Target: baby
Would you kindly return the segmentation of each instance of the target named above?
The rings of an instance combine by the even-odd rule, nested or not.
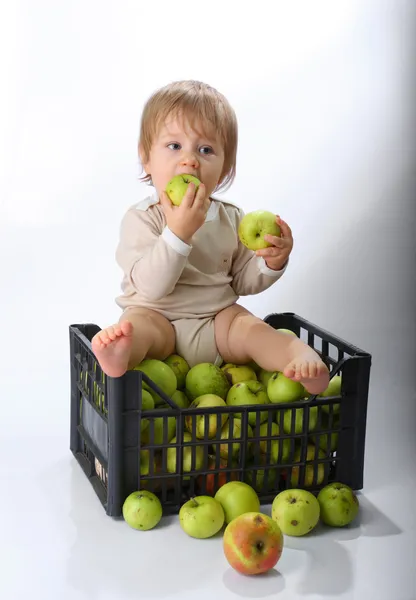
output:
[[[290,226],[277,216],[282,237],[264,236],[271,246],[254,252],[246,248],[238,239],[238,226],[244,214],[240,208],[227,201],[217,199],[213,194],[231,184],[236,174],[237,124],[235,113],[223,95],[208,85],[195,81],[179,81],[167,85],[152,95],[145,105],[142,117],[139,144],[140,159],[146,174],[144,180],[153,183],[154,193],[128,209],[122,220],[116,259],[123,271],[122,294],[115,300],[123,311],[118,323],[99,331],[92,340],[92,348],[104,372],[111,377],[119,377],[146,358],[163,360],[173,353],[182,355],[191,366],[201,362],[245,364],[252,360],[265,370],[283,372],[285,376],[302,383],[311,394],[321,393],[329,383],[329,370],[314,350],[295,336],[276,330],[238,304],[239,296],[259,294],[280,279],[286,269],[293,244]],[[172,204],[165,191],[167,183],[177,174],[190,174],[202,181],[198,188],[191,182],[179,207]]]

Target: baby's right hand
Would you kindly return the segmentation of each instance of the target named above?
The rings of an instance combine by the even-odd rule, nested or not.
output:
[[[160,201],[165,213],[167,225],[172,232],[185,243],[190,244],[193,236],[199,228],[203,225],[210,203],[209,198],[206,198],[206,187],[201,183],[198,188],[196,195],[195,192],[195,185],[189,182],[188,187],[180,206],[173,205],[164,190],[161,194]]]

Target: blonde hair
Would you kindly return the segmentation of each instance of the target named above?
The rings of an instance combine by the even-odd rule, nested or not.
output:
[[[151,147],[160,127],[168,116],[178,117],[185,117],[190,120],[191,127],[195,128],[194,122],[200,123],[206,136],[215,131],[224,149],[224,164],[217,190],[230,187],[236,175],[236,161],[238,137],[237,119],[234,111],[225,97],[214,88],[202,82],[191,80],[173,82],[157,90],[147,101],[144,107],[141,120],[139,143],[139,152],[144,163],[148,160]],[[140,180],[151,183],[151,174],[147,174]]]

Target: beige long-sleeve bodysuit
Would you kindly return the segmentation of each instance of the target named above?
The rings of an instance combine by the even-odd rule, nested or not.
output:
[[[124,310],[139,306],[155,310],[172,322],[176,336],[176,352],[185,358],[191,366],[201,362],[222,363],[216,347],[214,331],[214,318],[220,311],[236,302],[240,296],[256,294],[268,288],[283,275],[286,267],[279,271],[270,270],[263,259],[245,247],[238,239],[238,225],[244,214],[240,208],[228,202],[212,199],[204,225],[194,234],[191,247],[175,236],[167,226],[163,209],[158,201],[157,194],[153,195],[129,208],[122,219],[119,244],[116,253],[117,262],[123,271],[122,294],[116,298],[117,304]]]

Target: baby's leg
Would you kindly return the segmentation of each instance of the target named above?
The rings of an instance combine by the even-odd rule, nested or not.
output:
[[[112,377],[122,376],[127,370],[136,367],[145,357],[163,360],[175,351],[175,334],[171,323],[162,315],[152,310],[138,307],[129,309],[122,314],[119,323],[102,330],[95,335],[92,341],[92,347],[95,355],[104,373]]]
[[[279,371],[289,378],[302,383],[309,393],[317,394],[325,390],[329,382],[329,374],[328,369],[315,351],[297,337],[283,332],[278,331],[237,304],[232,305],[218,314],[215,319],[215,333],[218,350],[225,362],[231,362],[243,364],[253,360],[262,368],[269,371]]]

